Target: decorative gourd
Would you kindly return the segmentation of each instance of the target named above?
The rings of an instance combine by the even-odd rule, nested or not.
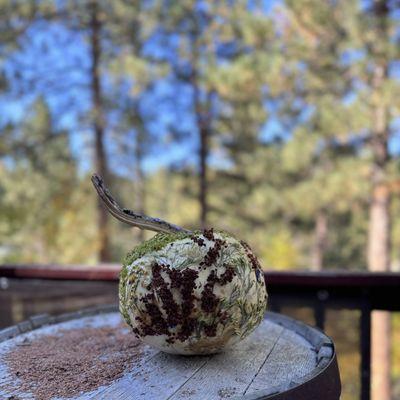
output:
[[[202,231],[191,231],[155,218],[148,217],[120,207],[105,187],[100,177],[93,175],[92,181],[99,195],[112,215],[121,221],[140,228],[159,232],[153,238],[142,243],[126,256],[120,276],[119,291],[120,310],[125,320],[131,327],[136,336],[148,344],[165,352],[186,355],[215,353],[236,343],[253,331],[262,320],[266,309],[267,297],[264,279],[259,262],[248,245],[225,232],[211,229]]]

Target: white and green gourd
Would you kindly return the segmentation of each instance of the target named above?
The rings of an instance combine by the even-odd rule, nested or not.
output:
[[[147,344],[168,353],[188,355],[217,353],[231,346],[249,335],[263,319],[267,303],[267,294],[261,266],[249,246],[226,232],[211,229],[202,231],[190,231],[156,218],[148,217],[120,207],[105,186],[101,178],[94,173],[92,181],[100,197],[111,214],[119,220],[133,226],[158,232],[155,236],[134,248],[126,257],[120,274],[119,291],[119,305],[122,316],[137,337]]]

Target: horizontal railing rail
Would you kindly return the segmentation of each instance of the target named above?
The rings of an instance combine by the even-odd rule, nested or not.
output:
[[[325,325],[325,313],[327,308],[360,310],[361,400],[369,400],[371,379],[370,373],[371,369],[371,312],[375,310],[400,311],[400,273],[389,273],[346,271],[335,270],[318,272],[300,271],[265,271],[265,277],[269,294],[269,309],[279,312],[284,306],[307,306],[313,309],[316,326],[323,330]],[[106,281],[117,282],[121,266],[117,264],[104,264],[96,266],[72,265],[65,266],[57,265],[0,265],[0,278],[10,278],[22,280],[31,279],[66,281]]]

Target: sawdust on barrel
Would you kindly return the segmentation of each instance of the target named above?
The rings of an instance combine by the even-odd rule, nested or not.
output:
[[[119,326],[114,328],[110,327],[94,328],[90,327],[73,330],[61,330],[55,335],[47,335],[32,339],[25,339],[3,356],[10,372],[17,378],[18,392],[31,392],[37,400],[46,400],[56,397],[72,397],[82,392],[90,391],[114,381],[122,376],[125,370],[131,366],[139,357],[141,353],[140,341]]]

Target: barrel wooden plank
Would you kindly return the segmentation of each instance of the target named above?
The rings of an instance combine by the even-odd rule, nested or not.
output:
[[[328,365],[332,372],[331,397],[325,397],[325,400],[339,400],[340,385],[332,343],[323,333],[288,318],[267,312],[267,317],[254,333],[231,349],[212,356],[179,356],[166,354],[153,349],[146,345],[142,345],[140,357],[120,378],[105,386],[99,387],[95,390],[77,395],[73,399],[128,400],[133,399],[166,400],[194,400],[207,399],[211,400],[232,399],[260,399],[270,395],[272,399],[301,399],[307,397],[278,397],[284,392],[302,386],[305,381],[316,379]],[[106,313],[84,316],[89,313],[72,314],[47,320],[53,324],[29,331],[7,340],[0,340],[0,399],[15,395],[20,400],[33,399],[32,394],[20,392],[17,379],[9,373],[6,363],[1,360],[3,355],[22,343],[26,338],[32,340],[43,335],[56,334],[65,330],[74,330],[87,327],[110,327],[131,333],[122,325],[119,314],[108,309]],[[22,332],[30,328],[26,323],[16,330]],[[40,325],[46,322],[46,317],[42,316]],[[10,330],[8,335],[16,335],[15,331]]]
[[[101,392],[97,398],[102,399],[116,399],[125,400],[133,399],[164,400],[171,396],[206,364],[209,358],[204,356],[185,357],[181,357],[159,352],[140,367],[128,372],[124,377],[108,388]]]
[[[267,358],[284,330],[282,327],[265,320],[256,332],[236,346],[230,351],[215,355],[208,361],[206,365],[187,382],[171,397],[171,400],[178,400],[187,399],[190,393],[190,399],[196,400],[207,399],[217,399],[231,396],[243,393],[250,384],[255,375]]]
[[[32,341],[36,338],[46,335],[57,335],[62,330],[74,330],[89,327],[101,327],[103,326],[116,327],[121,324],[121,319],[118,313],[114,312],[110,313],[103,313],[82,318],[70,319],[79,315],[79,313],[68,313],[52,319],[48,316],[41,316],[42,324],[46,322],[53,322],[67,320],[57,324],[51,324],[15,337],[6,341],[0,342],[0,360],[2,355],[12,351],[15,346],[21,346],[27,340]],[[17,388],[14,390],[10,389],[18,383],[14,376],[9,373],[5,363],[0,361],[0,394],[0,399],[7,398],[13,395],[17,396],[18,400],[29,400],[35,398],[29,393],[20,392]],[[156,351],[147,346],[143,352],[143,357],[154,354]]]
[[[316,352],[305,339],[291,331],[285,330],[278,340],[275,347],[262,367],[245,393],[253,393],[261,390],[265,390],[266,386],[271,389],[269,395],[279,390],[285,390],[290,387],[291,383],[299,377],[303,377],[312,371],[316,364]]]

